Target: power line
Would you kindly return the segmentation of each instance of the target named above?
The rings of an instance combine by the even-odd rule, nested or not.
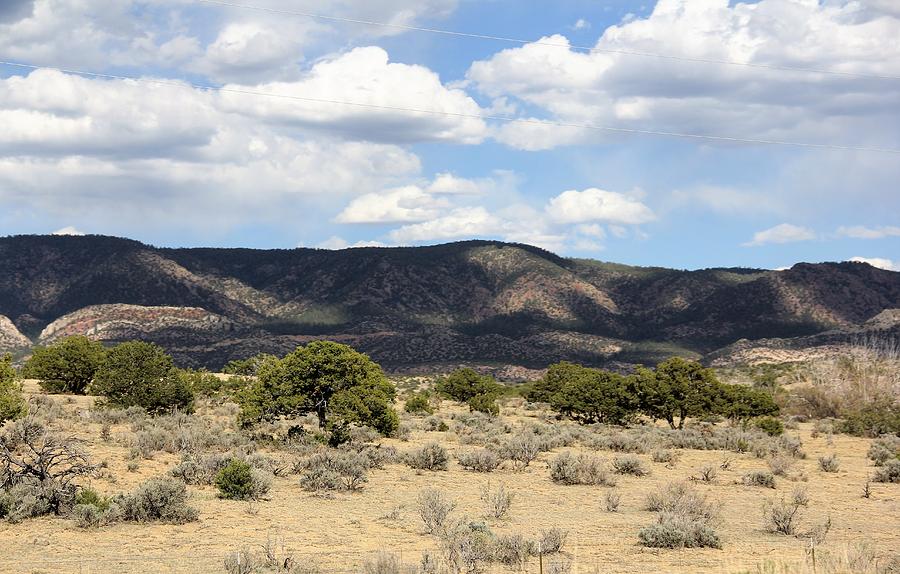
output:
[[[773,145],[826,150],[900,154],[900,149],[829,144],[710,135],[660,130],[629,128],[526,118],[425,109],[329,99],[287,94],[283,94],[178,81],[111,74],[28,64],[18,62],[0,61],[0,65],[36,70],[45,69],[64,73],[97,78],[140,82],[189,89],[246,95],[361,108],[422,114],[541,126],[570,128],[604,132],[677,138],[725,143],[733,143],[763,145]]]
[[[494,35],[456,31],[328,15],[303,11],[273,8],[216,0],[193,0],[198,3],[253,10],[275,14],[298,16],[320,20],[427,33],[462,38],[487,40],[522,45],[535,45],[568,49],[593,53],[604,53],[620,55],[697,63],[735,66],[801,73],[811,73],[865,79],[890,80],[900,80],[900,76],[860,73],[818,68],[756,63],[723,59],[682,56],[622,49],[573,45],[539,40],[535,41]]]

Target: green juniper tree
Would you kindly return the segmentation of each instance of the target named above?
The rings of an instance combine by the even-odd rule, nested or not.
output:
[[[399,419],[392,406],[396,393],[394,385],[389,382],[378,365],[367,356],[346,345],[328,341],[315,341],[297,349],[283,358],[266,360],[259,367],[257,381],[240,396],[243,423],[248,424],[261,420],[271,420],[281,417],[293,417],[313,412],[318,416],[320,428],[328,428],[330,416],[344,424],[353,423],[371,426],[386,436],[394,433],[399,425]]]

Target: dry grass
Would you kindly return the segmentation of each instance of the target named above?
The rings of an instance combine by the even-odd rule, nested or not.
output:
[[[447,449],[450,459],[447,472],[415,471],[399,460],[370,470],[365,488],[358,492],[339,491],[323,496],[302,489],[297,475],[277,476],[267,497],[249,511],[246,503],[219,499],[213,486],[189,486],[190,504],[199,510],[199,521],[181,525],[120,523],[91,530],[80,529],[68,518],[48,517],[11,524],[0,522],[0,573],[224,572],[223,559],[244,547],[257,553],[276,535],[297,564],[314,565],[322,572],[357,572],[384,550],[406,565],[419,565],[423,552],[440,553],[439,539],[424,533],[416,499],[425,488],[441,489],[455,502],[454,516],[477,521],[484,513],[482,489],[487,477],[465,470],[456,461],[457,454],[474,450],[472,444],[459,444],[455,432],[434,432],[415,427],[406,441],[382,441],[405,453],[435,441]],[[778,564],[782,571],[800,571],[807,562],[807,541],[797,537],[771,534],[762,527],[763,500],[791,493],[798,481],[779,477],[776,490],[739,485],[742,475],[759,470],[762,462],[752,454],[727,453],[729,464],[722,470],[723,451],[674,449],[680,461],[676,467],[656,463],[648,476],[617,475],[618,512],[607,512],[606,488],[588,485],[559,485],[552,481],[546,464],[564,451],[594,455],[594,451],[573,444],[542,452],[527,467],[508,461],[492,472],[491,479],[516,493],[513,512],[504,520],[489,524],[496,535],[539,537],[542,531],[556,527],[569,530],[564,556],[557,561],[576,573],[634,573],[757,572],[760,564]],[[795,461],[791,476],[806,476],[809,502],[797,531],[805,532],[830,516],[833,522],[825,546],[841,549],[865,540],[872,552],[880,555],[900,546],[900,489],[897,484],[871,483],[871,498],[862,498],[863,487],[875,468],[865,456],[872,441],[835,434],[831,446],[824,435],[812,439],[813,424],[805,423],[788,433],[801,439],[808,458]],[[659,550],[639,547],[637,531],[654,520],[655,514],[645,509],[647,495],[670,483],[688,479],[706,464],[719,469],[715,482],[696,481],[693,486],[720,507],[717,529],[723,549]],[[91,486],[103,494],[130,491],[150,477],[164,475],[181,459],[179,454],[159,452],[129,471],[132,431],[125,423],[109,423],[109,440],[101,439],[102,423],[91,421],[86,414],[92,399],[78,396],[72,400],[56,398],[68,416],[58,422],[79,437],[94,461],[108,461],[103,478],[93,480]],[[544,422],[542,412],[505,408],[501,422],[513,430]],[[842,461],[838,472],[819,472],[818,457],[834,454]],[[227,425],[228,408],[204,410],[203,416]],[[445,402],[439,414],[448,421],[451,414],[465,412]],[[512,572],[515,568],[497,564],[495,572]],[[525,570],[536,571],[536,558],[530,558]],[[610,461],[617,453],[599,452]]]

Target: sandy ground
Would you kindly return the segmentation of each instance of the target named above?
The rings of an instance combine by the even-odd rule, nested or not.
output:
[[[900,484],[872,484],[872,498],[862,498],[863,486],[873,469],[865,455],[871,441],[838,435],[829,447],[826,436],[810,437],[811,425],[801,425],[798,434],[808,455],[791,470],[796,480],[779,479],[777,491],[735,484],[749,470],[766,469],[765,462],[750,455],[726,454],[733,461],[729,471],[720,471],[714,484],[697,484],[721,505],[722,549],[654,550],[637,546],[638,529],[654,521],[654,514],[641,509],[648,492],[669,482],[688,478],[703,464],[720,464],[723,452],[682,450],[674,467],[651,462],[648,455],[641,455],[652,474],[645,477],[618,477],[621,506],[617,514],[605,511],[605,487],[558,485],[550,480],[546,462],[556,453],[545,453],[522,472],[505,465],[489,475],[464,471],[453,461],[447,472],[418,472],[398,463],[370,473],[368,485],[359,493],[341,493],[327,499],[301,490],[297,476],[276,479],[268,498],[251,508],[247,503],[217,499],[214,487],[191,487],[191,504],[200,509],[200,521],[182,526],[119,524],[95,530],[80,530],[68,519],[49,517],[12,524],[0,521],[0,573],[223,572],[223,556],[241,547],[258,548],[270,539],[280,541],[301,563],[318,565],[325,572],[359,572],[359,565],[378,550],[394,553],[410,564],[417,564],[423,551],[437,549],[437,540],[423,533],[414,500],[424,487],[439,487],[457,501],[457,514],[482,520],[481,485],[504,483],[515,495],[510,519],[487,521],[495,532],[533,534],[552,526],[570,530],[566,548],[574,573],[644,573],[744,572],[767,560],[803,562],[806,540],[767,533],[762,528],[762,501],[789,492],[800,483],[808,488],[810,503],[801,525],[806,530],[830,517],[834,523],[826,543],[831,549],[864,542],[879,552],[900,549]],[[164,453],[142,461],[138,472],[126,471],[128,447],[100,441],[98,424],[79,422],[74,426],[95,460],[107,460],[112,478],[93,480],[93,488],[106,493],[125,492],[151,476],[164,474],[180,457]],[[409,442],[387,441],[403,451],[433,439],[441,442],[452,452],[474,448],[457,444],[454,433],[414,432]],[[819,471],[817,457],[836,452],[842,465],[836,474]],[[92,399],[81,396],[64,405],[68,411],[88,408]],[[515,423],[532,414],[506,410],[502,416]],[[113,427],[113,435],[129,432],[126,426]],[[527,565],[527,571],[538,572],[536,558]],[[491,566],[488,571],[505,572],[503,567]],[[601,451],[609,459],[615,454]]]

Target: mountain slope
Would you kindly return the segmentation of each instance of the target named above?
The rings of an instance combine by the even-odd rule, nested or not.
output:
[[[358,346],[389,367],[442,363],[475,362],[541,366],[564,358],[598,364],[614,361],[650,361],[670,352],[701,355],[743,339],[808,336],[834,329],[854,330],[884,310],[900,307],[900,274],[857,263],[800,264],[787,271],[720,269],[692,271],[631,267],[588,260],[565,259],[533,246],[476,241],[417,248],[368,248],[340,250],[159,249],[130,240],[107,237],[18,236],[0,239],[0,313],[12,321],[4,327],[0,346],[22,346],[22,333],[36,343],[80,331],[100,339],[116,341],[134,337],[160,341],[184,364],[214,366],[261,351],[282,353],[315,337],[328,337]]]

